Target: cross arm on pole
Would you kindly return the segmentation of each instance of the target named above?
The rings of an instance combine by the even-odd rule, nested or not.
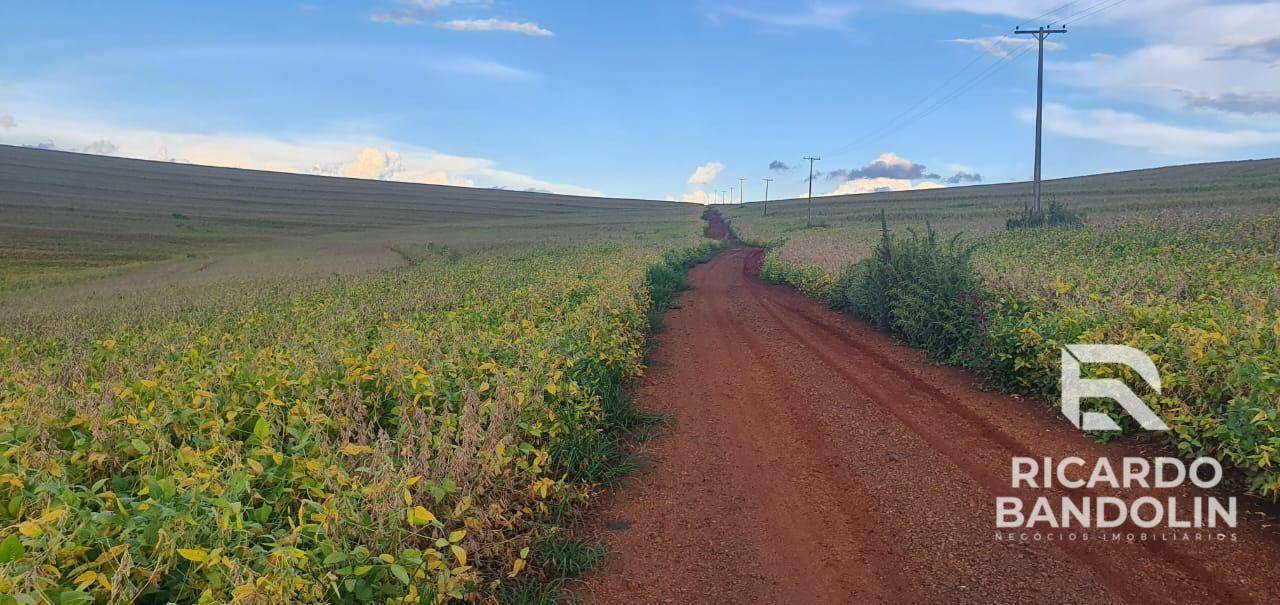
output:
[[[1063,28],[1057,29],[1039,28],[1033,30],[1015,29],[1014,34],[1021,35],[1043,35],[1067,33],[1067,29]]]

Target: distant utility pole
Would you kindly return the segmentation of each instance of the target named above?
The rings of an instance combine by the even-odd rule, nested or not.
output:
[[[773,179],[768,178],[764,178],[763,180],[765,184],[764,194],[764,198],[762,206],[762,216],[767,216],[767,208],[768,196],[769,184]]]
[[[808,203],[806,227],[812,227],[812,186],[813,180],[814,162],[820,160],[820,157],[806,157],[802,159],[809,161],[810,165],[808,189]]]
[[[739,204],[742,204],[744,202],[745,190],[744,184],[745,178],[739,177]]]
[[[1034,207],[1037,214],[1041,213],[1041,158],[1043,86],[1044,40],[1051,34],[1063,34],[1067,32],[1066,28],[1054,29],[1042,26],[1034,30],[1015,29],[1015,35],[1033,35],[1038,41],[1037,100],[1034,163]]]
[[[734,188],[735,187],[731,186],[729,192],[729,196],[727,200],[727,203],[731,204],[733,203],[734,193]]]

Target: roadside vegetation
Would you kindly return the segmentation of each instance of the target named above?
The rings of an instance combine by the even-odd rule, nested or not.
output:
[[[0,449],[0,496],[7,525],[0,558],[5,594],[49,597],[52,602],[261,600],[426,602],[491,594],[506,580],[524,580],[541,557],[564,550],[538,544],[626,464],[619,436],[629,421],[620,385],[640,373],[650,309],[673,294],[685,269],[712,249],[672,233],[653,247],[678,246],[664,255],[616,245],[544,248],[447,260],[428,259],[418,268],[385,276],[328,283],[309,293],[270,293],[241,308],[196,310],[172,321],[101,324],[79,337],[11,329],[0,340]],[[552,570],[577,571],[558,555]]]
[[[1011,205],[998,197],[987,225],[963,215],[956,206],[982,196],[980,186],[955,190],[958,200],[945,198],[946,192],[930,192],[932,207],[912,194],[822,201],[823,215],[832,228],[806,229],[794,219],[804,211],[804,201],[771,203],[769,218],[762,218],[751,205],[724,212],[739,236],[771,248],[762,265],[763,278],[786,283],[887,330],[941,360],[979,370],[1005,390],[1057,397],[1061,345],[1080,342],[1128,344],[1151,354],[1163,374],[1164,393],[1146,392],[1144,399],[1169,423],[1171,446],[1183,456],[1211,455],[1243,473],[1249,493],[1280,500],[1280,287],[1280,179],[1273,179],[1269,189],[1234,198],[1188,178],[1186,188],[1123,204],[1105,204],[1107,179],[1113,187],[1134,176],[1114,175],[1070,182],[1079,194],[1071,208],[1090,207],[1084,228],[1005,229],[1001,208]],[[1114,368],[1100,367],[1097,376],[1121,375]],[[1070,201],[1073,189],[1061,185],[1058,196]],[[1188,167],[1203,177],[1212,167]],[[880,207],[887,208],[884,228],[879,222]],[[1163,170],[1177,184],[1179,175]]]
[[[22,264],[23,287],[0,300],[0,603],[246,602],[443,602],[449,600],[547,602],[560,595],[559,579],[594,565],[599,549],[567,538],[563,530],[594,494],[629,468],[622,434],[648,419],[631,411],[623,386],[641,372],[647,333],[659,311],[683,285],[684,270],[714,250],[692,208],[655,202],[607,232],[596,228],[604,213],[584,212],[535,217],[519,228],[508,218],[436,224],[419,230],[360,232],[381,247],[394,246],[403,262],[360,268],[365,249],[322,243],[282,242],[289,254],[318,255],[350,271],[286,277],[288,255],[271,264],[237,249],[210,258],[238,269],[206,281],[127,267],[116,277],[70,282],[60,268],[48,282]],[[467,234],[460,241],[434,237],[450,229]],[[506,211],[517,216],[534,210],[514,203]]]

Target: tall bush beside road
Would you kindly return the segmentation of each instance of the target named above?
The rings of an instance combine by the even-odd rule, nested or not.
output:
[[[1171,444],[1183,456],[1212,455],[1245,474],[1249,492],[1280,499],[1280,255],[1280,218],[1269,216],[1226,221],[1169,223],[1140,217],[1110,228],[997,232],[974,239],[975,249],[949,245],[927,229],[922,236],[893,236],[870,256],[847,266],[835,278],[825,270],[785,259],[778,249],[770,250],[763,264],[773,278],[813,294],[806,284],[831,278],[836,285],[820,297],[942,359],[978,370],[1006,390],[1057,397],[1061,346],[1073,343],[1109,343],[1133,346],[1152,355],[1164,379],[1163,394],[1146,393],[1144,399],[1171,426]],[[1134,378],[1112,367],[1090,368],[1095,375]]]

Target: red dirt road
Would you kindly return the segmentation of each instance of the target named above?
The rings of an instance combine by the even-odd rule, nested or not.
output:
[[[1280,539],[1243,501],[1234,541],[1169,542],[1165,541],[1012,542],[996,540],[994,496],[1020,494],[1009,487],[1011,456],[1081,456],[1090,464],[1099,456],[1143,455],[1131,445],[1099,445],[1086,438],[1045,405],[980,390],[968,373],[932,364],[918,353],[789,289],[761,283],[749,269],[759,258],[759,250],[740,248],[724,252],[690,272],[692,288],[669,315],[649,367],[635,394],[639,407],[672,415],[670,431],[647,444],[641,454],[654,463],[608,498],[589,530],[611,551],[599,572],[585,579],[579,593],[589,603],[1280,603],[1274,572],[1280,568]],[[1086,494],[1078,490],[1046,494],[1054,497]]]

